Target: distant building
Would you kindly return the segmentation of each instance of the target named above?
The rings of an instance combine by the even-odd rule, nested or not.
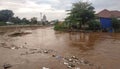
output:
[[[110,11],[106,9],[103,10],[98,13],[97,14],[98,18],[99,17],[102,29],[105,30],[109,31],[110,32],[114,31],[112,29],[112,24],[111,20],[112,18],[116,18],[120,20],[120,11]]]
[[[46,15],[43,15],[42,19],[41,20],[42,24],[44,25],[48,24],[48,21]]]
[[[45,22],[47,21],[47,19],[46,15],[44,15],[42,21]]]
[[[15,23],[11,22],[6,22],[7,25],[13,25]]]

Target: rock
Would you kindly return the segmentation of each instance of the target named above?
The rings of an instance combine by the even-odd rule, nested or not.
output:
[[[5,64],[3,65],[4,69],[7,69],[12,67],[13,66],[9,64]]]

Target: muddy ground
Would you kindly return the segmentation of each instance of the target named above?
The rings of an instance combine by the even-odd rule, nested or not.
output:
[[[120,69],[120,33],[84,33],[72,32],[68,33],[62,32],[58,32],[54,31],[52,27],[11,27],[0,27],[0,69],[4,69],[6,66],[6,69]]]

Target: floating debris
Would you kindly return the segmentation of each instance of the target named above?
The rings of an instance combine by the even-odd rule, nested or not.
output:
[[[65,65],[68,65],[70,63],[64,62]]]
[[[80,69],[80,67],[75,67],[77,66],[83,64],[81,65],[93,66],[93,64],[86,60],[82,58],[78,58],[77,56],[65,57],[60,55],[56,55],[56,52],[52,50],[46,49],[29,49],[29,51],[21,54],[21,55],[25,55],[36,54],[41,53],[42,54],[46,54],[52,56],[52,57],[57,59],[57,60],[61,62],[69,68]],[[43,67],[43,69],[48,69],[50,68]]]
[[[15,49],[15,47],[11,47],[11,49]]]
[[[70,58],[68,61],[71,62],[73,62],[73,59]]]
[[[52,57],[56,57],[57,56],[53,54]]]
[[[34,51],[38,49],[29,49],[30,51]]]
[[[75,64],[70,63],[66,66],[69,68],[71,68],[75,67]]]
[[[15,32],[13,33],[7,36],[15,37],[20,36],[21,36],[29,34],[31,34],[31,32]]]
[[[48,51],[46,50],[44,50],[43,53],[48,53]]]
[[[13,66],[10,64],[5,64],[3,65],[4,69],[12,68],[11,67]]]
[[[75,56],[70,57],[72,58],[75,59],[79,59]]]

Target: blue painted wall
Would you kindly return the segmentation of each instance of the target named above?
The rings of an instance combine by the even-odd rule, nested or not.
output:
[[[100,18],[100,21],[102,29],[109,29],[109,32],[112,32],[112,23],[110,18]]]

